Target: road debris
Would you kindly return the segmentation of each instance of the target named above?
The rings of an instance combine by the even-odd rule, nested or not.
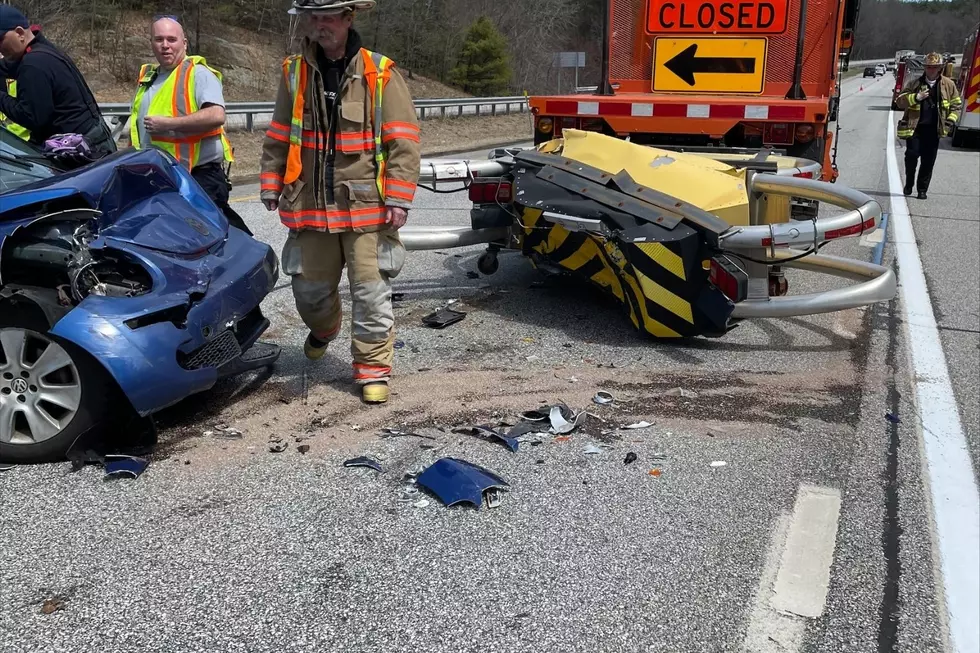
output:
[[[395,429],[385,428],[380,435],[381,439],[386,439],[398,437],[413,437],[431,440],[436,440],[436,438],[428,435],[425,435],[412,432],[408,432]]]
[[[64,609],[66,605],[65,601],[58,597],[43,600],[41,608],[41,613],[47,615]]]
[[[240,430],[226,426],[222,424],[215,427],[214,431],[209,430],[204,432],[204,437],[213,437],[221,439],[242,439],[244,436]]]
[[[691,399],[697,398],[699,396],[696,392],[685,389],[681,387],[676,387],[661,393],[661,396],[679,397]]]
[[[422,325],[436,329],[442,329],[465,319],[466,313],[448,308],[442,308],[422,318]]]
[[[288,445],[288,441],[278,436],[270,436],[269,443],[269,452],[274,453],[279,453],[283,452],[287,449]]]
[[[123,455],[112,454],[104,456],[104,467],[105,471],[104,480],[126,476],[136,479],[145,471],[150,462],[143,458]]]
[[[457,503],[466,502],[473,504],[478,510],[482,504],[484,492],[490,489],[508,488],[509,484],[494,472],[475,464],[456,458],[441,458],[427,468],[416,479],[417,484],[431,491],[445,505],[449,507]],[[488,503],[492,501],[499,506],[499,496],[493,499],[488,499]]]
[[[590,444],[585,447],[583,451],[583,455],[594,455],[603,453],[607,450],[613,448],[609,445],[600,445]]]
[[[593,402],[599,405],[608,405],[614,403],[615,400],[612,394],[604,391],[598,391],[593,398]]]
[[[309,452],[311,448],[311,446],[307,444],[302,444],[297,447],[297,451],[301,454],[305,454]]]
[[[639,458],[635,452],[628,452],[625,458],[624,463],[626,466],[636,461]]]
[[[886,413],[885,416],[888,421],[894,424],[902,423],[902,420],[896,415],[892,413]]]
[[[454,433],[473,436],[485,440],[495,440],[500,442],[506,446],[514,453],[518,452],[519,446],[519,442],[516,438],[499,432],[487,425],[479,425],[479,426],[455,428],[451,431]]]
[[[563,404],[559,404],[551,407],[549,414],[549,418],[551,426],[550,432],[561,435],[569,433],[575,430],[582,422],[587,415],[584,410],[576,414]]]
[[[710,466],[713,467],[722,467],[727,465],[727,461],[713,461]]]
[[[641,421],[636,423],[621,427],[624,429],[628,429],[632,430],[649,428],[654,425],[649,422],[645,421]]]
[[[343,466],[346,467],[368,467],[379,472],[383,472],[381,465],[375,460],[366,456],[362,456],[344,461]]]
[[[648,475],[656,477],[660,477],[662,473],[662,471],[658,468],[654,468],[654,469],[649,470]]]

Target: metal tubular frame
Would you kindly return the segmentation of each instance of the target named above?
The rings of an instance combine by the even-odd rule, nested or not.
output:
[[[784,174],[748,172],[746,180],[754,212],[764,211],[757,199],[764,194],[815,200],[845,209],[845,213],[832,217],[772,224],[765,224],[764,215],[753,215],[753,225],[733,227],[720,236],[721,247],[732,257],[746,256],[765,261],[761,264],[742,259],[743,266],[749,275],[750,298],[735,305],[733,318],[773,318],[833,312],[890,300],[897,295],[897,279],[891,269],[868,262],[815,253],[816,247],[829,240],[859,236],[877,229],[882,217],[882,207],[866,194],[843,186],[793,176],[801,167]],[[405,226],[400,232],[407,249],[441,249],[504,241],[510,237],[511,228],[474,230],[466,227],[423,227]],[[440,159],[423,161],[419,183],[430,185],[467,183],[479,177],[498,177],[507,173],[514,164],[512,159],[503,158],[494,160],[476,161]],[[822,273],[860,282],[851,286],[805,295],[768,297],[768,268],[775,265]],[[794,261],[787,260],[805,253],[799,247],[811,249],[814,253]],[[686,207],[682,205],[676,211],[683,216]]]

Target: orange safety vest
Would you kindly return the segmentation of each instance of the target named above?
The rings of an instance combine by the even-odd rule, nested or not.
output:
[[[286,185],[295,182],[302,173],[303,121],[308,74],[302,55],[292,55],[283,61],[283,73],[287,80],[293,103],[292,109],[286,169],[283,181]],[[360,52],[365,66],[365,78],[371,103],[372,134],[375,146],[376,182],[381,199],[385,199],[385,187],[386,155],[382,147],[382,119],[383,91],[391,76],[391,69],[395,62],[383,55],[361,48]]]

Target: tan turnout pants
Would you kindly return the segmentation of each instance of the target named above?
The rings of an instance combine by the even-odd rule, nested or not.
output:
[[[405,250],[396,230],[365,233],[350,232],[330,233],[310,230],[290,231],[282,255],[282,271],[291,277],[291,285],[298,312],[315,337],[324,342],[334,341],[341,329],[342,309],[338,288],[345,265],[350,286],[352,307],[351,324],[353,368],[355,383],[390,380],[394,351],[394,319],[391,298],[391,281],[401,270],[405,257]]]

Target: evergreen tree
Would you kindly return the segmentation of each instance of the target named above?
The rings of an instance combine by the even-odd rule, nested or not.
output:
[[[468,93],[478,96],[493,96],[505,92],[509,85],[512,73],[510,62],[509,47],[506,39],[491,21],[485,16],[481,16],[468,30],[456,66],[451,72],[451,78],[456,86]]]

